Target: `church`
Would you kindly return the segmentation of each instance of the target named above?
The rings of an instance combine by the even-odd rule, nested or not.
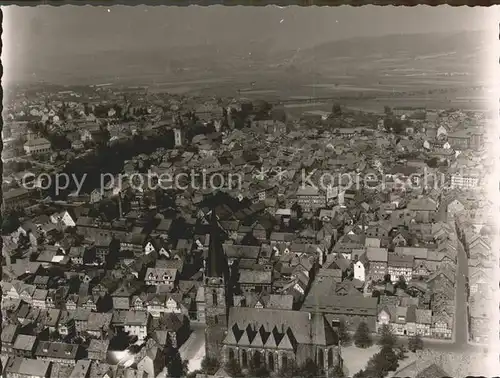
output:
[[[254,355],[259,353],[260,361],[264,362],[268,370],[277,372],[293,362],[299,366],[311,358],[322,369],[326,371],[334,367],[341,361],[338,335],[323,314],[281,309],[242,307],[233,306],[228,263],[222,247],[221,232],[215,212],[212,210],[210,224],[211,228],[209,246],[205,259],[204,293],[205,297],[206,343],[206,355],[226,362],[234,358],[242,368],[247,368]]]

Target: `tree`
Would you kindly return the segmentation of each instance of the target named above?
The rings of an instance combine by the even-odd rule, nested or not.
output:
[[[229,360],[224,367],[226,372],[232,377],[243,377],[241,367],[238,363],[234,358],[230,358]]]
[[[372,344],[372,340],[370,334],[369,328],[365,322],[361,322],[358,327],[354,335],[354,341],[356,346],[360,348],[367,348],[371,346]]]
[[[405,279],[404,276],[399,276],[397,283],[396,282],[396,287],[399,289],[406,290],[407,288],[407,284]]]
[[[330,372],[329,376],[335,378],[344,378],[345,376],[345,374],[340,363],[339,363],[335,365],[335,367],[330,370]]]
[[[378,342],[378,344],[382,346],[383,347],[387,347],[392,348],[395,346],[396,342],[396,338],[392,332],[389,326],[390,325],[384,324],[381,329],[381,336]]]
[[[410,351],[415,352],[418,350],[422,350],[423,348],[423,341],[420,336],[420,335],[417,334],[417,335],[410,337],[408,341],[408,344]]]
[[[365,370],[361,370],[359,371],[355,374],[354,374],[353,378],[367,378],[369,377],[367,372]]]
[[[220,366],[219,362],[216,358],[212,358],[208,356],[205,356],[202,361],[201,364],[201,368],[204,373],[208,375],[213,375],[216,373]]]
[[[341,345],[346,345],[350,343],[351,339],[351,338],[347,330],[347,327],[344,320],[340,320],[338,328],[338,335]]]
[[[376,374],[373,375],[385,375],[387,372],[396,370],[398,365],[398,358],[394,351],[392,347],[383,346],[380,352],[373,356],[371,360],[368,363],[368,370]]]
[[[6,214],[5,214],[2,221],[2,233],[5,235],[13,232],[20,226],[20,222],[18,217],[16,213],[14,212],[10,212]]]
[[[437,168],[439,164],[438,161],[439,160],[435,157],[432,158],[426,161],[427,166],[431,168]]]
[[[278,373],[279,378],[280,377],[289,378],[296,377],[299,369],[294,360],[286,362],[288,363],[284,366],[282,366]]]

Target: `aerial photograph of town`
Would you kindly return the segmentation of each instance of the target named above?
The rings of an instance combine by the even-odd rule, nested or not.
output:
[[[438,7],[379,7],[111,6],[4,7],[2,177],[1,377],[12,378],[348,378],[424,378],[493,376],[500,371],[498,279],[500,264],[495,243],[497,206],[488,195],[497,160],[492,133],[499,111],[492,108],[493,79],[485,63],[491,56],[491,34],[498,44],[498,22],[490,30],[491,9]]]

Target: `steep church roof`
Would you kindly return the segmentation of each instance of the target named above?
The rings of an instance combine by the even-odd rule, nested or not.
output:
[[[205,273],[206,277],[218,277],[228,279],[228,267],[227,260],[224,254],[221,239],[221,230],[218,224],[218,219],[214,209],[211,211],[210,226],[210,236],[209,245],[206,258],[206,271]]]

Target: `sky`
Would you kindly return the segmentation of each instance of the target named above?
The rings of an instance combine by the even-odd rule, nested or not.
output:
[[[379,36],[387,34],[477,30],[485,28],[485,21],[493,8],[471,7],[428,6],[406,7],[377,7],[373,6],[353,7],[346,6],[338,7],[235,7],[213,6],[208,7],[124,6],[99,7],[66,5],[58,7],[45,6],[31,7],[8,6],[2,8],[4,12],[4,29],[3,40],[5,52],[2,56],[5,72],[14,71],[26,64],[55,65],[62,55],[83,54],[94,54],[111,50],[129,50],[144,51],[162,49],[182,45],[188,45],[250,43],[254,41],[267,41],[284,49],[309,47],[323,42],[354,37]]]

